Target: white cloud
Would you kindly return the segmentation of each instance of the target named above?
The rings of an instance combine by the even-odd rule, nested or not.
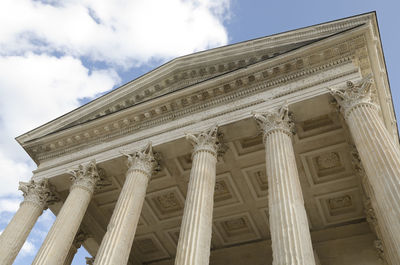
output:
[[[92,98],[115,87],[121,81],[118,72],[156,60],[163,61],[185,54],[227,44],[228,36],[223,24],[229,17],[230,0],[136,0],[132,1],[120,0],[67,0],[63,1],[49,0],[1,0],[0,5],[0,39],[0,178],[2,182],[0,186],[0,230],[4,229],[4,220],[11,218],[12,213],[16,211],[20,202],[21,194],[18,190],[18,181],[28,181],[35,166],[25,152],[13,138],[79,106],[79,99]],[[54,219],[51,213],[44,213],[31,233],[36,236],[26,242],[20,255],[30,255],[34,252],[37,239],[42,238]]]
[[[15,212],[18,210],[19,206],[19,205],[21,201],[16,199],[6,199],[2,198],[4,199],[0,199],[0,212]]]
[[[7,113],[7,115],[2,115],[2,120],[9,131],[15,134],[24,133],[27,129],[36,127],[70,110],[79,106],[78,98],[89,97],[93,97],[112,88],[119,80],[117,73],[113,70],[93,70],[91,73],[87,68],[83,66],[80,60],[69,56],[64,56],[60,58],[47,55],[36,55],[29,52],[26,56],[14,56],[0,57],[0,113]]]
[[[23,151],[15,151],[19,149],[17,144],[11,142],[12,140],[10,133],[5,132],[5,129],[3,129],[2,138],[0,142],[0,174],[1,181],[0,190],[0,197],[8,195],[21,195],[21,193],[17,191],[19,181],[27,181],[30,177],[32,169],[31,163],[22,161],[22,160],[11,158],[14,156],[9,152],[15,152],[22,157],[24,157]],[[0,206],[0,213],[6,209]],[[0,204],[4,203],[2,198]],[[11,139],[7,139],[9,136]],[[13,144],[16,146],[14,148]],[[1,144],[3,142],[5,144]]]
[[[45,54],[39,55],[28,53],[23,56],[6,56],[0,57],[0,127],[1,131],[0,144],[0,173],[3,185],[0,186],[0,196],[19,194],[17,190],[18,181],[29,179],[34,166],[23,150],[18,145],[13,138],[18,135],[55,118],[79,106],[79,98],[87,97],[91,98],[102,92],[109,90],[120,81],[118,75],[113,69],[89,71],[78,59],[68,56],[64,56],[59,58]]]
[[[19,255],[25,256],[30,255],[34,255],[36,252],[36,248],[34,244],[28,240],[27,240],[22,247],[20,252]]]
[[[55,217],[53,213],[50,211],[44,211],[42,215],[39,218],[37,222],[39,225],[45,228],[50,227],[53,223],[55,221]]]
[[[18,1],[10,0],[3,0],[0,4],[0,24],[8,26],[0,28],[0,53],[20,53],[28,50],[32,51],[49,52],[57,51],[79,57],[84,56],[96,61],[106,61],[113,64],[128,67],[134,64],[145,62],[152,58],[169,58],[209,48],[226,44],[228,39],[226,31],[222,22],[228,17],[230,0],[221,0],[217,1],[209,0],[138,0],[134,1],[118,0],[114,1],[102,0],[86,0],[46,1],[46,2],[23,0]]]

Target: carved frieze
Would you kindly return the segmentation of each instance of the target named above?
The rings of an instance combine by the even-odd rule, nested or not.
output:
[[[384,248],[382,240],[379,239],[374,241],[374,246],[377,252],[378,256],[379,259],[385,263],[383,264],[388,264],[385,261],[385,255]]]
[[[336,152],[331,152],[323,154],[319,156],[318,156],[316,160],[319,171],[320,170],[330,169],[341,166],[340,158],[338,153]]]
[[[86,233],[81,230],[79,230],[76,235],[73,242],[73,246],[77,249],[79,249],[84,242],[90,237],[90,235]]]
[[[111,138],[118,137],[129,133],[147,128],[212,107],[222,104],[266,90],[291,82],[304,78],[308,76],[349,62],[356,51],[361,44],[365,45],[365,41],[364,36],[360,35],[343,43],[335,45],[317,53],[318,57],[312,54],[282,62],[276,65],[267,66],[261,70],[246,71],[246,73],[240,74],[234,74],[230,80],[221,85],[211,85],[205,89],[196,92],[190,95],[172,99],[152,108],[133,113],[128,112],[120,118],[111,120],[112,122],[94,126],[89,129],[80,131],[79,134],[66,136],[45,144],[33,144],[27,148],[29,153],[37,160],[42,160],[79,150],[83,146],[87,147],[88,143],[95,144]],[[276,98],[295,92],[286,90],[272,96]],[[324,80],[319,80],[319,82],[324,82]],[[295,89],[305,89],[305,87]]]
[[[214,221],[215,225],[222,236],[223,244],[228,245],[233,244],[237,242],[244,242],[248,241],[255,240],[260,236],[258,231],[254,224],[251,215],[244,213],[239,215],[219,218]]]
[[[352,200],[351,196],[347,195],[345,195],[343,196],[337,197],[329,199],[328,200],[328,205],[330,210],[333,211],[349,207],[351,207],[353,203]]]
[[[95,258],[93,257],[85,257],[86,263],[88,265],[93,265],[95,260]]]
[[[232,231],[243,229],[247,228],[247,225],[245,220],[242,216],[241,218],[239,218],[228,220],[224,222],[223,221],[224,228],[225,226],[227,230]]]
[[[170,218],[181,217],[183,212],[184,206],[184,202],[185,200],[178,187],[175,186],[171,188],[160,191],[150,193],[146,196],[146,200],[149,205],[154,212],[155,215],[159,221],[164,220]]]
[[[214,193],[214,197],[221,197],[226,195],[229,194],[229,191],[227,187],[227,185],[223,180],[221,181],[217,181],[215,185]]]
[[[157,202],[160,207],[162,210],[163,211],[172,211],[179,210],[181,209],[181,205],[180,203],[173,192],[169,192],[164,194],[163,194],[156,197]]]
[[[377,251],[378,256],[381,261],[385,264],[387,264],[385,259],[384,250],[384,246],[382,240],[381,241],[382,236],[380,227],[379,227],[377,215],[372,202],[372,197],[374,197],[374,194],[367,177],[361,159],[357,150],[355,146],[353,146],[351,152],[352,158],[352,162],[355,172],[360,180],[363,192],[363,200],[364,210],[366,217],[366,219],[371,229],[375,234],[378,239],[374,241],[374,245]]]
[[[151,238],[145,238],[143,239],[137,240],[137,242],[135,242],[138,249],[144,254],[148,254],[154,252],[158,250],[156,246]]]

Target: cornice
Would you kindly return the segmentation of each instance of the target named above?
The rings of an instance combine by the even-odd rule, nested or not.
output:
[[[222,126],[244,119],[251,118],[252,111],[262,111],[272,109],[279,106],[284,100],[291,104],[327,93],[326,84],[331,85],[340,84],[349,80],[359,80],[359,73],[354,65],[350,61],[348,63],[337,67],[319,72],[309,76],[301,80],[302,85],[298,82],[287,83],[283,86],[286,88],[291,87],[298,92],[276,99],[272,99],[275,92],[280,90],[281,86],[268,90],[261,91],[250,96],[234,99],[235,104],[220,104],[212,108],[206,109],[197,112],[197,115],[188,115],[141,130],[132,132],[116,138],[101,142],[91,146],[83,146],[73,152],[59,156],[43,161],[34,173],[35,178],[39,179],[45,176],[48,178],[64,173],[66,169],[70,168],[89,159],[95,159],[101,162],[107,161],[121,156],[121,150],[128,150],[136,148],[139,145],[143,145],[150,140],[157,146],[184,137],[186,132],[191,131],[197,131],[201,129],[205,129],[215,124]]]
[[[93,137],[84,137],[80,136],[81,143],[69,137],[71,146],[67,147],[67,142],[59,148],[52,150],[52,144],[54,145],[58,142],[57,140],[45,145],[47,151],[39,153],[36,159],[43,160],[78,151],[82,148],[86,148],[89,146],[104,142],[135,132],[159,125],[210,108],[231,102],[235,100],[253,95],[259,92],[274,88],[289,82],[293,82],[301,79],[305,77],[333,67],[351,62],[350,56],[345,57],[322,65],[302,71],[271,81],[266,81],[257,83],[226,93],[222,93],[203,102],[197,102],[197,104],[181,105],[181,107],[161,115],[152,117],[143,115],[143,120],[135,124],[125,123],[126,118],[121,118],[110,123],[107,127],[109,131],[104,130],[101,134],[95,135],[91,132],[98,129],[89,128],[85,131],[81,130],[78,135],[82,135],[89,134]],[[288,94],[296,92],[294,91],[286,91],[285,93],[275,94],[273,98],[275,99]],[[310,86],[303,86],[296,89],[297,92]],[[321,82],[327,82],[325,80],[312,83],[315,85]],[[37,147],[44,146],[38,143]],[[127,120],[132,122],[132,119]]]
[[[264,60],[274,58],[281,53],[297,47],[292,45],[327,37],[366,23],[375,17],[373,13],[361,15],[299,29],[257,39],[213,49],[177,58],[96,100],[21,136],[16,139],[23,145],[28,141],[58,130],[63,127],[68,128],[72,123],[76,123],[102,116],[101,111],[105,115],[134,105],[143,101],[205,80]],[[92,115],[91,113],[100,109],[100,113]],[[185,80],[184,75],[191,78]],[[290,47],[281,49],[285,45]]]
[[[77,130],[73,128],[63,136],[52,135],[28,146],[27,150],[34,156],[36,161],[42,161],[69,153],[120,137],[133,132],[142,130],[192,114],[251,95],[296,81],[319,72],[351,62],[359,49],[365,46],[365,40],[362,34],[324,49],[309,53],[302,57],[296,57],[270,65],[266,63],[261,67],[257,67],[253,70],[249,68],[241,72],[232,74],[230,78],[225,78],[224,82],[215,80],[214,84],[210,84],[201,89],[179,97],[170,97],[169,100],[155,106],[137,111],[133,110],[115,114],[108,118],[109,122],[95,121],[85,125],[81,125]],[[275,94],[274,99],[278,98],[294,91],[283,91]]]

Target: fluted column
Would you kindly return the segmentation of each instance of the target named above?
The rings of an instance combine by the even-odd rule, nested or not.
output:
[[[47,178],[39,181],[32,180],[29,182],[20,182],[19,189],[23,192],[24,200],[20,205],[20,207],[8,225],[0,236],[0,265],[7,265],[12,264],[27,238],[34,225],[44,209],[46,209],[49,203],[54,202],[56,199],[50,188]]]
[[[95,162],[93,161],[85,166],[79,166],[79,169],[73,171],[71,179],[73,183],[70,189],[70,192],[59,213],[53,225],[47,235],[43,243],[32,264],[35,265],[56,265],[63,264],[72,244],[75,236],[80,226],[84,215],[91,199],[96,185],[100,178]]]
[[[148,182],[157,163],[156,162],[153,155],[151,142],[141,151],[137,152],[131,156],[128,156],[128,168],[124,185],[122,189],[106,232],[95,259],[94,265],[106,265],[110,264],[117,265],[126,265],[128,261],[137,226],[141,212],[146,193]]]
[[[63,264],[66,265],[71,265],[72,261],[73,261],[74,257],[78,250],[84,242],[88,237],[88,235],[82,231],[78,231],[78,232],[75,237],[68,253]]]
[[[312,245],[308,222],[303,199],[291,138],[292,134],[292,123],[290,120],[287,105],[276,111],[255,114],[255,118],[264,132],[264,140],[266,151],[266,168],[268,180],[269,217],[271,236],[273,255],[273,265],[315,265]]]
[[[176,254],[175,265],[205,265],[209,264],[210,249],[212,230],[213,201],[216,176],[216,169],[217,155],[219,144],[217,137],[217,127],[215,126],[209,130],[198,135],[187,134],[187,137],[195,147],[192,156],[192,165],[187,195],[184,208],[184,212],[182,222]]]
[[[400,264],[400,153],[399,144],[395,142],[385,126],[379,114],[379,108],[373,101],[371,93],[371,88],[372,80],[368,77],[355,84],[351,82],[347,82],[347,87],[343,89],[331,90],[332,95],[335,97],[339,104],[354,141],[366,173],[366,176],[370,185],[373,196],[371,196],[371,204],[374,209],[380,230],[384,248],[386,261],[391,265],[396,265]]]
[[[352,163],[355,170],[356,175],[359,177],[363,191],[363,198],[364,210],[366,217],[366,219],[373,233],[375,233],[377,240],[374,241],[374,245],[377,251],[378,258],[382,261],[382,265],[387,265],[384,253],[384,248],[381,240],[382,236],[381,227],[378,225],[375,211],[376,207],[372,207],[372,201],[376,201],[370,184],[366,176],[365,171],[360,158],[358,152],[354,146],[351,151],[352,157]]]

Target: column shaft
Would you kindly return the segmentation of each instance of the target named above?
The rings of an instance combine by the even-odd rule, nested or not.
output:
[[[36,204],[32,202],[23,202],[18,210],[12,219],[3,232],[0,236],[0,264],[5,265],[12,264],[37,220],[43,211],[43,207]]]
[[[33,265],[56,265],[63,264],[69,252],[74,239],[81,224],[83,218],[93,194],[95,188],[99,181],[101,181],[95,162],[93,161],[84,167],[81,164],[78,169],[71,172],[73,183],[70,189],[70,192],[61,209],[55,221],[47,235],[32,264]]]
[[[277,130],[270,133],[266,138],[266,165],[269,187],[269,215],[273,255],[273,265],[310,265],[315,264],[307,217],[304,205],[300,183],[290,136],[279,130]]]
[[[128,155],[128,167],[129,167],[124,185],[122,189],[106,232],[96,256],[94,264],[97,265],[101,264],[106,265],[110,264],[115,265],[126,265],[128,261],[140,216],[145,197],[149,179],[157,163],[154,158],[151,143],[148,143],[146,147],[141,151],[137,152],[132,156]]]
[[[75,244],[72,244],[63,264],[66,265],[71,265],[75,255],[76,254],[78,249],[73,245]]]
[[[188,189],[185,204],[184,211],[177,250],[175,265],[205,265],[209,264],[212,230],[213,201],[216,175],[216,156],[217,148],[215,145],[216,141],[217,127],[215,127],[206,133],[201,134],[196,138],[192,136],[192,140],[195,144],[195,150],[193,154],[193,160]]]
[[[278,110],[269,112],[255,114],[254,117],[264,132],[264,140],[266,151],[266,169],[268,181],[269,216],[271,237],[273,254],[273,265],[315,265],[312,244],[304,202],[291,139],[293,124],[289,114],[288,107],[285,105]]]
[[[148,183],[148,176],[138,171],[129,171],[114,211],[109,224],[107,230],[95,259],[95,264],[104,264],[123,265],[127,264],[129,257],[141,211],[145,197]]]
[[[69,251],[75,236],[81,224],[81,222],[88,206],[92,196],[92,192],[80,186],[77,186],[72,188],[53,225],[47,235],[43,243],[32,264],[33,265],[56,265],[63,264],[66,257]]]
[[[81,230],[80,232],[79,230],[75,237],[68,253],[63,264],[66,265],[71,265],[72,261],[73,261],[74,257],[78,250],[89,236],[89,235]]]
[[[23,192],[24,200],[21,204],[19,209],[3,232],[0,236],[0,265],[9,265],[13,263],[38,218],[42,213],[45,208],[47,208],[47,205],[57,200],[57,198],[51,190],[51,187],[47,179],[36,181],[32,180],[29,182],[19,182],[19,189]]]
[[[315,248],[313,252],[314,253],[315,263],[315,265],[321,265],[321,263],[318,255],[316,251],[315,252]]]
[[[194,156],[193,160],[188,191],[186,199],[184,212],[175,262],[176,265],[199,265],[208,264],[209,260],[212,228],[213,199],[216,174],[215,168],[216,160],[213,155],[206,152],[199,152]]]
[[[383,246],[380,241],[375,242],[380,254],[383,255],[389,265],[396,265],[400,264],[400,151],[399,144],[394,141],[385,126],[378,112],[379,107],[374,103],[372,89],[373,80],[371,76],[366,76],[359,82],[355,83],[348,81],[345,88],[337,89],[331,89],[331,93],[338,102],[346,120],[360,157],[369,185],[367,186],[373,210],[376,217],[376,221],[379,227],[375,230],[380,234]]]
[[[352,110],[347,117],[348,126],[352,135],[358,151],[373,193],[371,200],[372,206],[376,208],[375,212],[382,236],[382,240],[386,251],[385,256],[390,265],[400,264],[400,151],[398,145],[392,139],[379,116],[378,111],[371,105],[365,104],[357,107]]]

